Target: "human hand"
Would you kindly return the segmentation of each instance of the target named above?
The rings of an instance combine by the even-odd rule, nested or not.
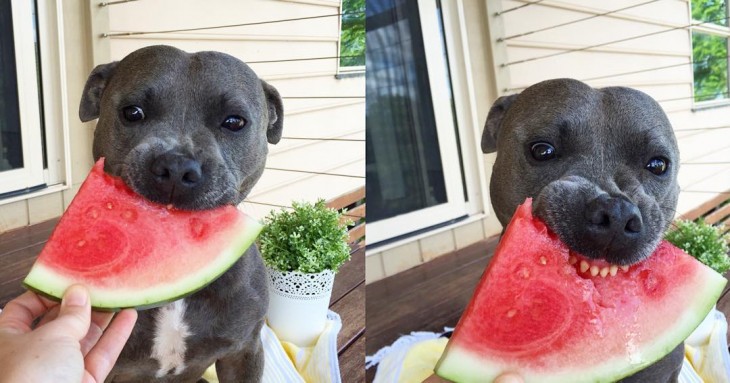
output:
[[[131,309],[121,310],[112,321],[113,312],[92,312],[88,292],[83,286],[75,285],[66,290],[61,304],[47,300],[29,291],[9,302],[0,314],[0,382],[13,383],[19,382],[56,383],[92,383],[103,382],[113,366],[129,336],[137,318],[137,312]],[[32,322],[42,316],[39,324],[33,328]]]
[[[495,379],[494,383],[524,383],[522,377],[517,374],[513,373],[507,373],[501,375]],[[422,383],[445,383],[450,381],[448,381],[435,375],[431,376]]]

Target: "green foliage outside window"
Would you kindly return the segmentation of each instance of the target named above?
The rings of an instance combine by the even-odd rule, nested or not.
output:
[[[692,31],[692,44],[694,68],[694,96],[696,102],[728,98],[728,41],[727,37]],[[692,20],[722,26],[728,26],[727,0],[691,0]]]
[[[342,5],[342,17],[340,52],[340,66],[344,67],[353,66],[365,66],[365,38],[366,34],[365,27],[365,0],[343,0]]]
[[[728,53],[727,44],[728,40],[724,37],[695,32],[692,32],[692,42],[694,69],[694,93],[695,101],[704,101],[728,98]]]
[[[726,0],[692,0],[691,4],[692,12],[692,20],[701,21],[721,25],[727,25],[727,9]]]

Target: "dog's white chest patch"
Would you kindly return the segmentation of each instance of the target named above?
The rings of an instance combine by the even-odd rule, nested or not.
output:
[[[184,321],[184,315],[186,308],[185,302],[181,299],[159,309],[155,317],[155,332],[152,350],[152,357],[156,359],[159,363],[160,367],[155,375],[159,378],[171,373],[178,376],[185,368],[184,360],[186,348],[185,340],[190,334],[189,327]]]

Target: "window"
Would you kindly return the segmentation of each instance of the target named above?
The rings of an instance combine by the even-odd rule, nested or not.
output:
[[[693,23],[703,23],[692,28],[692,49],[694,68],[694,102],[702,102],[718,100],[724,100],[730,98],[730,93],[728,79],[728,41],[730,37],[730,29],[728,25],[728,11],[727,0],[691,0],[691,8]]]
[[[342,0],[341,13],[340,46],[340,61],[339,59],[340,72],[363,71],[365,64],[365,0]]]
[[[27,191],[44,186],[43,139],[42,134],[37,51],[38,43],[34,2],[22,0],[0,0],[0,88],[2,92],[0,99],[0,196]]]
[[[382,243],[466,216],[466,205],[453,107],[452,84],[449,76],[440,5],[438,0],[367,0],[367,58],[368,74],[366,82],[366,192],[368,199],[368,244]]]

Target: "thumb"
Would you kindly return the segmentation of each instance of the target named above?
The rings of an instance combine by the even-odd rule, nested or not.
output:
[[[507,374],[500,375],[495,381],[495,383],[522,383],[524,382],[522,378],[518,375],[514,373],[505,373]]]
[[[85,337],[88,332],[90,325],[91,310],[88,291],[82,285],[73,285],[68,288],[64,294],[57,318],[42,327],[48,331],[52,331],[72,338],[79,341]]]

